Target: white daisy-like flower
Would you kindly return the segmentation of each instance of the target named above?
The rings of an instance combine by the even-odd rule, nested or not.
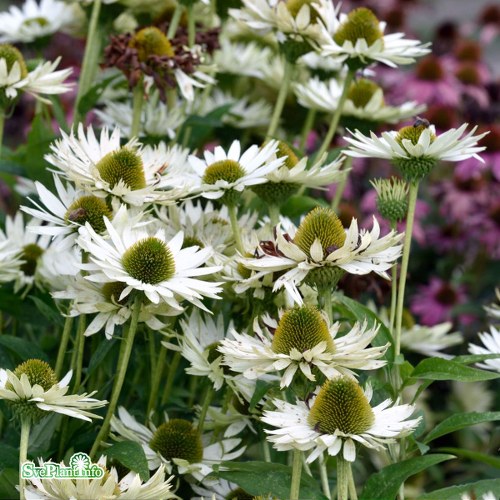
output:
[[[96,283],[122,283],[126,285],[116,300],[121,302],[134,290],[141,291],[154,304],[165,303],[172,308],[182,311],[181,301],[186,300],[203,310],[208,311],[201,301],[205,297],[218,299],[221,291],[220,283],[199,280],[198,277],[212,274],[220,270],[220,267],[203,267],[213,252],[210,248],[199,249],[198,245],[183,248],[184,236],[181,231],[168,241],[164,230],[160,228],[153,235],[148,226],[139,227],[135,224],[112,223],[104,217],[108,238],[97,234],[88,223],[80,229],[80,236],[77,242],[89,255],[90,263],[80,265],[87,272],[86,279]]]
[[[279,205],[285,202],[296,192],[300,189],[308,188],[319,189],[323,188],[327,185],[337,182],[344,178],[348,170],[340,170],[345,157],[341,156],[325,165],[327,154],[324,154],[308,167],[308,158],[304,157],[300,160],[291,148],[286,143],[279,141],[277,151],[277,158],[284,158],[284,163],[276,169],[266,175],[268,182],[264,184],[255,186],[252,190],[269,205]]]
[[[344,229],[336,214],[330,209],[318,207],[308,214],[297,229],[291,226],[285,234],[278,224],[273,240],[261,242],[256,258],[243,258],[239,260],[246,268],[258,271],[257,275],[262,276],[279,271],[285,271],[275,282],[273,289],[275,291],[284,287],[291,298],[298,304],[302,304],[303,300],[297,288],[303,282],[321,289],[332,289],[345,272],[362,275],[374,272],[389,280],[387,272],[402,253],[402,247],[399,243],[404,236],[393,231],[380,238],[380,228],[375,216],[373,220],[373,227],[371,231],[359,230],[356,219],[353,219],[348,229]]]
[[[372,391],[369,386],[364,392],[355,380],[347,377],[339,377],[328,381],[322,386],[318,393],[306,402],[298,401],[294,404],[279,400],[273,400],[277,411],[265,411],[262,421],[276,429],[266,430],[269,435],[268,439],[278,451],[286,451],[294,449],[305,451],[312,450],[305,461],[310,464],[325,452],[332,456],[342,453],[343,458],[350,463],[356,460],[356,442],[370,449],[382,450],[386,444],[394,443],[396,439],[410,434],[419,424],[421,418],[407,420],[414,411],[414,405],[392,405],[390,398],[375,407],[370,406]]]
[[[352,137],[343,137],[351,146],[343,152],[351,157],[371,158],[378,158],[390,160],[396,165],[409,180],[420,179],[430,172],[438,161],[461,161],[472,157],[484,162],[478,154],[486,148],[478,145],[478,141],[489,133],[487,132],[474,136],[477,126],[463,136],[468,124],[464,124],[457,129],[451,129],[437,136],[434,125],[422,124],[417,120],[413,126],[406,126],[398,131],[382,132],[381,137],[377,137],[372,131],[369,138],[357,130],[351,133]]]
[[[191,486],[194,492],[199,496],[194,497],[190,500],[223,500],[237,498],[244,493],[242,489],[235,484],[224,479],[220,479],[215,483],[210,483],[200,486],[193,484]],[[245,493],[247,497],[251,498],[251,495]]]
[[[64,83],[67,78],[72,72],[71,68],[62,70],[54,71],[60,61],[60,57],[53,62],[48,61],[41,63],[32,71],[28,71],[23,57],[19,50],[12,46],[7,44],[0,44],[0,98],[4,96],[7,101],[16,99],[19,93],[25,92],[45,103],[50,104],[50,101],[42,97],[41,94],[59,94],[67,92],[71,89],[71,84]]]
[[[81,276],[77,276],[65,290],[52,293],[53,298],[60,300],[72,300],[68,316],[75,317],[82,315],[95,315],[91,322],[87,325],[84,335],[89,336],[104,330],[105,337],[109,340],[114,336],[115,328],[126,323],[132,314],[131,305],[128,299],[118,300],[126,284],[121,282],[93,283],[85,279]],[[146,302],[141,304],[141,308],[138,321],[145,324],[154,331],[158,331],[167,327],[169,322],[167,318],[181,314],[184,310],[174,309],[166,304],[153,304]]]
[[[27,480],[28,484],[25,489],[25,500],[74,499],[117,499],[140,500],[166,500],[179,498],[172,491],[172,485],[173,475],[167,480],[165,466],[161,465],[152,477],[145,482],[133,470],[120,479],[117,470],[113,467],[108,468],[106,456],[101,456],[97,463],[106,471],[101,478],[90,478],[80,477],[75,479],[67,478],[62,479],[56,478],[42,478],[34,477]],[[66,467],[65,462],[60,462],[61,467]],[[41,467],[44,461],[40,460]]]
[[[105,406],[108,402],[91,398],[97,391],[87,394],[66,395],[69,389],[68,385],[72,375],[71,371],[59,382],[54,372],[46,362],[36,359],[31,359],[19,365],[14,371],[0,369],[0,399],[4,399],[10,406],[15,414],[23,418],[29,418],[35,421],[40,419],[52,412],[91,422],[93,418],[103,418],[89,411]]]
[[[97,196],[105,197],[111,194],[132,205],[139,206],[149,203],[173,203],[187,193],[186,178],[181,176],[185,167],[187,151],[177,146],[168,149],[163,142],[155,147],[141,145],[136,139],[132,139],[122,147],[120,143],[120,130],[116,127],[111,134],[105,127],[97,139],[91,126],[86,133],[81,123],[76,136],[72,130],[70,136],[61,130],[62,138],[51,145],[52,153],[45,157],[48,162],[55,166],[62,175],[74,183],[78,189],[84,189]]]
[[[416,324],[408,328],[402,328],[401,341],[402,348],[407,350],[414,351],[429,357],[438,357],[451,358],[451,355],[445,354],[441,351],[453,346],[462,344],[463,340],[463,335],[459,332],[451,332],[452,326],[452,322],[445,322],[430,327]]]
[[[2,234],[0,229],[0,283],[6,283],[18,280],[20,276],[20,269],[24,261],[21,259],[22,252],[19,247],[13,247],[11,243],[8,239],[1,239]]]
[[[121,406],[118,410],[118,418],[114,415],[111,420],[111,429],[116,439],[134,441],[141,445],[145,453],[150,470],[155,470],[163,463],[170,474],[175,466],[179,475],[189,474],[200,481],[212,472],[214,465],[224,461],[233,460],[243,454],[245,447],[240,447],[241,440],[236,438],[228,439],[223,439],[211,444],[211,434],[200,435],[191,422],[183,419],[169,419],[165,413],[165,422],[157,427],[150,421],[147,427],[141,424]]]
[[[499,354],[499,359],[488,359],[478,364],[479,367],[500,372],[500,330],[490,325],[490,333],[484,332],[478,334],[479,338],[483,345],[482,347],[474,344],[469,344],[468,350],[472,354],[480,355],[485,354]]]
[[[235,139],[227,152],[220,146],[215,147],[214,152],[205,151],[203,160],[193,155],[189,156],[189,163],[199,178],[199,185],[192,189],[194,193],[210,199],[219,199],[223,197],[223,201],[228,201],[247,187],[267,182],[266,175],[273,171],[283,163],[284,159],[275,157],[278,141],[271,141],[262,147],[255,145],[250,146],[245,152],[241,153],[241,143]]]
[[[257,318],[254,322],[255,336],[239,334],[232,328],[231,333],[234,339],[222,339],[219,351],[224,354],[224,362],[234,371],[242,373],[246,378],[255,379],[268,372],[284,371],[281,377],[281,388],[290,386],[298,370],[309,380],[316,381],[317,370],[328,378],[340,375],[354,376],[352,369],[369,370],[379,368],[387,363],[381,359],[388,346],[366,348],[377,334],[378,328],[368,328],[366,322],[362,325],[357,322],[346,335],[338,336],[340,323],[329,324],[328,318],[313,306],[294,307],[281,315],[279,322],[267,316],[261,318],[267,328],[261,329]]]
[[[374,62],[379,62],[394,67],[401,64],[409,64],[415,61],[415,58],[420,57],[430,52],[429,43],[423,44],[418,40],[406,39],[403,33],[397,33],[384,35],[386,23],[380,22],[370,10],[364,7],[353,9],[348,15],[343,13],[338,16],[330,16],[328,21],[325,25],[323,35],[329,41],[321,43],[320,49],[323,55],[334,58],[338,61],[343,61],[354,69],[366,66]],[[321,0],[320,4],[325,5],[329,0]]]
[[[75,17],[75,11],[74,6],[65,2],[54,0],[41,0],[39,4],[34,0],[26,0],[22,7],[11,6],[8,12],[4,12],[0,13],[0,42],[31,42],[39,38],[47,36],[70,27],[74,25]]]
[[[488,491],[481,496],[481,500],[498,500],[497,497],[493,491]],[[472,495],[468,493],[463,493],[460,498],[460,500],[478,500],[478,498],[475,494],[473,495]]]
[[[217,392],[224,383],[224,376],[223,367],[221,366],[222,356],[217,350],[221,340],[225,338],[225,332],[224,321],[222,315],[214,318],[202,314],[198,311],[194,310],[187,320],[181,320],[180,325],[181,333],[176,336],[179,346],[173,346],[167,344],[168,347],[173,347],[180,352],[183,357],[189,362],[190,366],[186,368],[186,373],[200,377],[208,377]]]
[[[177,132],[184,122],[186,118],[186,108],[181,104],[172,109],[168,109],[167,105],[160,100],[158,91],[152,90],[144,101],[141,110],[141,115],[139,132],[139,136],[143,135],[164,138],[174,139]],[[105,102],[105,106],[103,110],[96,109],[94,111],[104,126],[110,128],[117,127],[121,129],[126,137],[132,138],[131,132],[132,124],[133,110],[131,101],[123,102],[115,102],[108,99]]]
[[[399,106],[390,106],[385,103],[383,89],[370,80],[360,79],[352,84],[342,110],[342,116],[352,116],[360,119],[378,122],[396,123],[425,111],[426,106],[413,101],[406,102]],[[313,77],[304,84],[295,84],[294,88],[299,104],[307,108],[330,113],[334,113],[337,108],[342,91],[342,86],[335,78],[324,82],[317,77]]]

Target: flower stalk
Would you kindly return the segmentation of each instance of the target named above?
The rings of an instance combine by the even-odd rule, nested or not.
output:
[[[200,413],[198,425],[198,432],[201,436],[203,433],[204,425],[208,409],[212,400],[214,393],[213,387],[209,381],[209,385],[207,388],[202,408]]]
[[[244,248],[242,240],[240,228],[238,222],[237,212],[237,208],[234,203],[230,203],[227,205],[231,224],[232,229],[235,240],[237,251],[242,255],[244,255]]]
[[[349,496],[349,483],[350,467],[350,463],[345,460],[341,453],[337,457],[337,500],[348,500]]]
[[[133,111],[131,129],[131,137],[139,137],[141,122],[141,115],[144,98],[143,79],[141,78],[137,83],[133,90]]]
[[[302,467],[302,451],[295,449],[293,453],[292,476],[290,494],[290,500],[299,500],[300,496],[300,483]]]
[[[337,212],[346,186],[349,173],[353,159],[349,156],[345,158],[342,169],[346,173],[339,182],[334,196],[332,199],[331,206],[332,210]]]
[[[20,499],[23,500],[25,499],[25,481],[22,477],[22,464],[27,461],[27,457],[31,424],[29,417],[23,417],[21,421],[20,451],[19,454],[19,487]]]
[[[278,126],[279,122],[285,103],[288,92],[292,79],[294,71],[294,65],[286,59],[285,60],[283,83],[280,89],[274,108],[273,113],[266,136],[267,139],[274,137]]]
[[[322,454],[320,458],[320,462],[319,466],[320,476],[321,480],[322,490],[324,494],[328,499],[329,500],[331,500],[331,495],[329,483],[328,478],[328,473],[326,464],[326,460],[324,456],[324,454]]]
[[[181,3],[177,3],[166,35],[169,40],[171,40],[174,36],[176,32],[182,15],[183,7]]]
[[[66,352],[69,339],[73,324],[73,317],[67,315],[65,321],[63,331],[59,346],[55,368],[55,373],[58,380],[61,376],[64,362],[64,357]]]
[[[390,318],[390,326],[389,324],[390,331],[394,339],[394,325],[396,309],[397,293],[397,263],[395,263],[392,268],[391,273],[391,295]],[[391,230],[395,230],[397,225],[394,220],[391,224]]]
[[[75,394],[79,390],[82,377],[83,360],[84,350],[84,342],[85,338],[84,334],[86,327],[86,314],[79,315],[76,335],[75,348],[76,352],[74,362],[74,367],[75,377],[73,391]]]

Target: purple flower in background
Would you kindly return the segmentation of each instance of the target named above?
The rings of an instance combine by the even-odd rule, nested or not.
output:
[[[431,326],[447,321],[451,320],[454,315],[452,310],[457,306],[467,302],[467,296],[464,285],[456,286],[439,278],[431,278],[429,284],[420,286],[417,292],[411,299],[410,309],[412,313],[419,317],[419,323],[424,325]],[[460,314],[458,318],[462,324],[469,324],[474,320],[473,316],[466,314]]]

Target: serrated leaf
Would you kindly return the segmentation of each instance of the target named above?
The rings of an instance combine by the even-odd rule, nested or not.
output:
[[[482,370],[470,367],[454,361],[441,358],[427,358],[420,362],[415,368],[410,377],[431,380],[452,380],[464,382],[473,382],[490,380],[499,378],[500,374]]]
[[[451,459],[456,458],[452,455],[446,454],[430,454],[405,460],[399,463],[389,465],[378,472],[369,476],[359,500],[389,500],[395,499],[402,483],[410,477],[432,466]]]
[[[354,300],[340,294],[334,294],[334,298],[336,302],[344,305],[355,317],[357,321],[362,322],[366,320],[370,328],[380,325],[377,336],[372,340],[372,345],[377,346],[382,346],[389,343],[389,347],[382,359],[394,360],[394,349],[392,343],[392,337],[389,330],[373,311],[372,311],[365,306]]]
[[[16,355],[22,361],[35,358],[36,359],[40,359],[45,361],[49,361],[48,356],[35,344],[27,340],[9,335],[0,335],[0,344]]]
[[[474,461],[481,462],[496,468],[500,469],[500,458],[474,451],[463,449],[461,448],[447,447],[436,449],[436,451],[446,453],[450,453],[455,455],[461,457]]]
[[[428,493],[419,496],[419,500],[456,500],[461,498],[463,494],[473,494],[475,498],[480,499],[485,494],[489,492],[493,493],[496,498],[500,497],[500,479],[488,479],[470,483],[468,483],[445,488]]]
[[[467,413],[463,413],[452,415],[436,426],[428,434],[423,441],[427,443],[439,437],[470,426],[485,422],[496,421],[500,420],[500,412],[485,412],[481,413],[477,412],[471,412]]]
[[[251,461],[249,462],[222,462],[215,472],[213,473],[219,477],[227,480],[236,483],[248,493],[254,496],[270,494],[278,498],[283,499],[289,498],[292,473],[292,468],[286,465],[280,464],[257,461]],[[319,488],[319,482],[309,476],[302,474],[299,498],[311,500],[327,500]]]
[[[143,481],[147,481],[149,478],[149,471],[147,459],[142,446],[138,443],[130,441],[123,441],[115,444],[104,451],[104,454],[110,458],[116,460],[129,469],[138,473]]]

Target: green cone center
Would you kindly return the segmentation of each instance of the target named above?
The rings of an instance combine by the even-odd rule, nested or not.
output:
[[[424,124],[415,126],[414,125],[406,126],[400,129],[395,139],[401,145],[403,145],[403,138],[411,141],[413,145],[417,144],[422,134],[428,127]],[[435,139],[435,135],[431,134],[430,142],[432,143]]]
[[[146,181],[142,159],[136,152],[129,148],[124,147],[116,151],[109,153],[105,156],[97,163],[96,167],[102,179],[108,183],[112,190],[118,183],[123,182],[130,190],[137,190],[146,187]]]
[[[254,500],[254,496],[249,494],[244,490],[242,488],[238,488],[234,490],[233,490],[224,497],[224,500]]]
[[[296,166],[299,161],[299,159],[290,146],[283,141],[279,141],[277,149],[277,154],[278,158],[286,157],[284,164],[289,170]]]
[[[294,242],[305,254],[310,255],[310,248],[316,239],[319,239],[324,253],[330,253],[335,249],[340,247],[344,244],[346,236],[345,231],[340,220],[337,216],[334,211],[328,208],[318,207],[310,212],[304,219],[297,230],[296,234],[294,238]]]
[[[205,171],[203,178],[204,183],[212,185],[221,180],[225,181],[229,183],[234,183],[245,175],[245,171],[239,163],[233,160],[224,160],[218,161],[208,166]]]
[[[112,216],[112,212],[104,199],[89,195],[87,196],[83,196],[74,201],[69,207],[64,217],[67,222],[72,222],[84,226],[87,221],[98,234],[104,232],[106,228],[103,217],[106,216],[109,220]]]
[[[175,54],[170,42],[164,33],[156,27],[147,27],[137,32],[129,42],[129,46],[136,49],[138,54],[138,58],[140,62],[144,62],[151,56],[164,56],[173,57]]]
[[[24,246],[23,251],[21,258],[24,262],[20,268],[26,276],[34,276],[37,267],[38,261],[44,251],[41,247],[36,244],[32,243]]]
[[[53,370],[47,362],[37,359],[30,359],[19,365],[14,369],[14,374],[20,379],[22,373],[26,375],[32,387],[36,384],[42,387],[45,392],[59,382]]]
[[[315,307],[309,306],[302,306],[287,311],[282,317],[274,334],[272,344],[272,350],[276,353],[289,355],[293,347],[302,353],[315,347],[321,342],[326,342],[326,350],[331,353],[335,352],[335,347],[326,322],[320,313]]]
[[[326,434],[334,434],[337,429],[346,434],[358,435],[364,433],[373,425],[374,419],[374,413],[362,389],[356,381],[347,377],[340,377],[328,381],[323,385],[310,411],[308,419],[309,424],[315,428],[320,432]]]
[[[175,274],[175,261],[172,253],[166,243],[154,237],[148,237],[137,242],[126,250],[122,257],[122,264],[127,273],[132,277],[144,283],[155,284],[168,280]]]
[[[364,7],[360,7],[353,10],[349,13],[346,20],[339,27],[333,38],[336,43],[340,46],[343,46],[344,42],[350,41],[354,46],[359,39],[365,39],[369,47],[376,41],[382,38],[383,34],[380,28],[378,19],[372,11]]]
[[[149,443],[151,448],[162,455],[167,460],[171,460],[175,458],[185,460],[191,463],[200,463],[203,457],[203,447],[200,436],[197,431],[189,421],[181,419],[172,419],[167,422],[159,426]]]
[[[9,44],[0,44],[0,58],[5,60],[8,73],[12,70],[13,65],[17,62],[19,65],[21,72],[21,79],[25,78],[28,74],[28,73],[25,61],[21,53],[18,49],[13,46]]]
[[[318,14],[316,10],[312,5],[313,3],[317,3],[316,0],[286,0],[286,5],[287,9],[294,18],[297,16],[301,8],[305,5],[309,5],[310,9],[310,17],[311,23],[315,23],[318,18]]]
[[[374,82],[370,80],[366,79],[360,79],[352,84],[351,85],[348,94],[348,99],[352,101],[355,107],[360,108],[364,108],[369,102],[375,93],[380,87]]]

